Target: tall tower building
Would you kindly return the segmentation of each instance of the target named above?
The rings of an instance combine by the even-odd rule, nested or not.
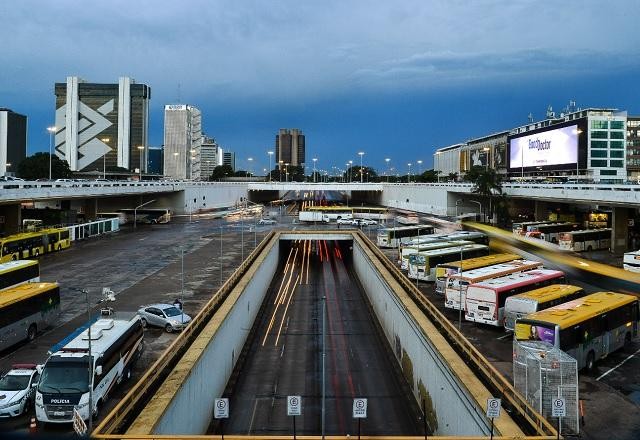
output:
[[[141,168],[146,171],[146,157],[148,141],[149,103],[151,91],[147,85],[137,84],[131,78],[123,77],[119,78],[118,84],[107,84],[89,83],[77,77],[67,77],[66,83],[55,83],[56,109],[56,118],[55,153],[60,159],[68,161],[71,171],[102,170],[107,167],[121,167],[133,172]]]
[[[0,108],[0,177],[9,174],[15,174],[19,163],[26,157],[27,139],[27,117],[23,115],[16,113],[9,109],[5,108]]]
[[[280,162],[294,166],[303,166],[305,162],[305,137],[301,130],[297,129],[280,129],[278,134],[276,136],[275,147],[276,153],[276,163],[280,163]]]
[[[164,120],[164,175],[178,179],[198,180],[200,176],[202,138],[201,121],[201,112],[194,106],[180,104],[182,105],[166,105]]]
[[[214,168],[223,164],[223,157],[222,150],[217,143],[214,138],[207,136],[203,136],[203,140],[201,148],[200,161],[200,180],[207,180],[213,172]]]

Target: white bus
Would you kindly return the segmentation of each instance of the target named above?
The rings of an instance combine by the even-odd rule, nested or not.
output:
[[[0,264],[0,291],[2,291],[25,283],[36,282],[40,282],[40,275],[39,264],[37,260],[15,260]]]
[[[504,308],[507,297],[552,284],[565,282],[565,277],[563,272],[555,270],[543,269],[539,269],[518,273],[470,285],[467,287],[465,320],[496,326],[502,326],[504,321]]]
[[[451,275],[447,278],[445,292],[445,307],[448,308],[458,310],[465,307],[466,292],[469,285],[478,283],[482,281],[498,278],[511,274],[536,269],[542,268],[541,262],[520,259],[475,269],[456,274]]]
[[[402,270],[407,270],[408,266],[409,256],[413,254],[424,252],[431,250],[459,246],[471,245],[474,242],[462,240],[455,241],[436,241],[429,243],[424,243],[416,245],[409,245],[401,247],[400,256],[400,264]]]
[[[578,229],[578,223],[564,222],[562,223],[548,223],[528,226],[527,231],[525,235],[528,237],[540,239],[552,243],[558,243],[560,236],[565,232],[573,231]]]
[[[527,231],[527,227],[530,226],[542,224],[547,224],[550,222],[548,221],[529,221],[525,222],[514,222],[512,225],[512,230],[514,234],[519,235],[524,235]]]
[[[60,295],[58,283],[28,283],[3,291],[0,295],[0,351],[12,346],[17,343],[26,340],[32,341],[36,336],[38,331],[52,325],[59,318],[60,304]]]
[[[636,251],[630,252],[624,254],[623,261],[623,269],[631,272],[640,273],[640,250]]]
[[[462,272],[516,260],[521,259],[520,255],[507,253],[499,253],[465,260],[458,260],[447,263],[439,264],[436,268],[436,273],[435,292],[441,295],[445,295],[446,284],[447,278],[452,275]]]
[[[489,239],[487,235],[483,233],[475,231],[457,231],[450,233],[440,233],[421,236],[408,242],[407,245],[416,245],[436,242],[445,241],[451,241],[460,240],[471,241],[478,244],[489,245]]]
[[[129,377],[133,363],[139,358],[143,347],[143,327],[140,319],[137,315],[131,320],[100,319],[91,325],[91,354],[88,347],[88,328],[57,351],[51,354],[43,368],[37,388],[35,401],[36,417],[40,422],[51,423],[72,423],[74,406],[85,421],[89,418],[89,386],[93,389],[91,414],[96,414],[114,385]],[[89,371],[94,372],[89,380]]]
[[[419,238],[424,235],[430,235],[434,233],[434,227],[430,225],[416,225],[414,226],[406,226],[391,228],[385,228],[378,230],[377,239],[377,243],[379,247],[392,248],[396,248],[405,243],[408,243],[415,239]]]
[[[560,237],[559,244],[561,249],[575,251],[575,252],[588,251],[603,249],[609,249],[611,242],[611,228],[603,228],[605,229],[583,230],[562,233]]]
[[[479,257],[489,255],[489,246],[476,244],[470,245],[451,247],[433,250],[414,254],[409,256],[409,260],[408,275],[410,278],[427,281],[435,281],[436,277],[436,267],[440,264],[458,260],[462,257],[462,259]]]
[[[553,284],[548,286],[511,296],[506,299],[505,306],[505,311],[504,326],[507,331],[514,331],[516,320],[535,312],[559,305],[566,302],[583,297],[587,293],[581,288],[576,286],[565,284]]]
[[[349,207],[335,206],[309,206],[311,207],[306,207],[298,212],[299,221],[304,222],[325,222],[336,221],[339,219],[354,219],[353,208]]]

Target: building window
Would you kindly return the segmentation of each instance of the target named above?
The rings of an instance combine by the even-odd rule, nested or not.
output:
[[[624,129],[624,121],[611,121],[610,124],[610,128],[613,129]]]
[[[608,137],[608,132],[606,131],[592,131],[591,133],[591,137],[597,139],[607,139]]]
[[[592,150],[591,153],[591,157],[598,158],[606,158],[607,156],[607,151],[605,150]]]
[[[610,134],[610,138],[613,139],[625,139],[625,135],[623,131],[611,131]]]
[[[624,166],[624,161],[622,160],[611,160],[610,163],[610,167],[613,168],[623,168]]]
[[[622,150],[612,150],[610,153],[609,157],[614,158],[623,158],[624,156],[624,151]],[[592,155],[593,157],[593,152]],[[601,156],[604,157],[606,156]]]
[[[607,161],[605,160],[591,160],[591,167],[607,167]]]
[[[611,141],[610,144],[610,148],[613,149],[623,149],[624,147],[624,141]]]
[[[608,148],[608,142],[606,141],[591,141],[591,148]]]
[[[613,176],[617,175],[617,170],[600,170],[600,175]]]
[[[608,129],[608,121],[604,120],[592,120],[591,123],[591,128],[594,129]]]

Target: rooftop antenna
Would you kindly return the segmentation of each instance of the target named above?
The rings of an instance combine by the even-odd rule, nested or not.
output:
[[[555,113],[553,110],[551,105],[549,105],[546,112],[546,118],[548,119],[552,119],[555,117]]]
[[[528,122],[531,123],[533,122],[534,118],[533,119],[533,114],[530,112],[528,115]]]

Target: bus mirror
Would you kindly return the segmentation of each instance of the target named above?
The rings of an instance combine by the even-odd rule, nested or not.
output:
[[[36,368],[36,372],[37,370],[38,374],[42,374],[43,367],[41,366],[43,365],[37,365]]]
[[[102,366],[97,366],[95,372],[97,376],[103,375],[102,374]]]

